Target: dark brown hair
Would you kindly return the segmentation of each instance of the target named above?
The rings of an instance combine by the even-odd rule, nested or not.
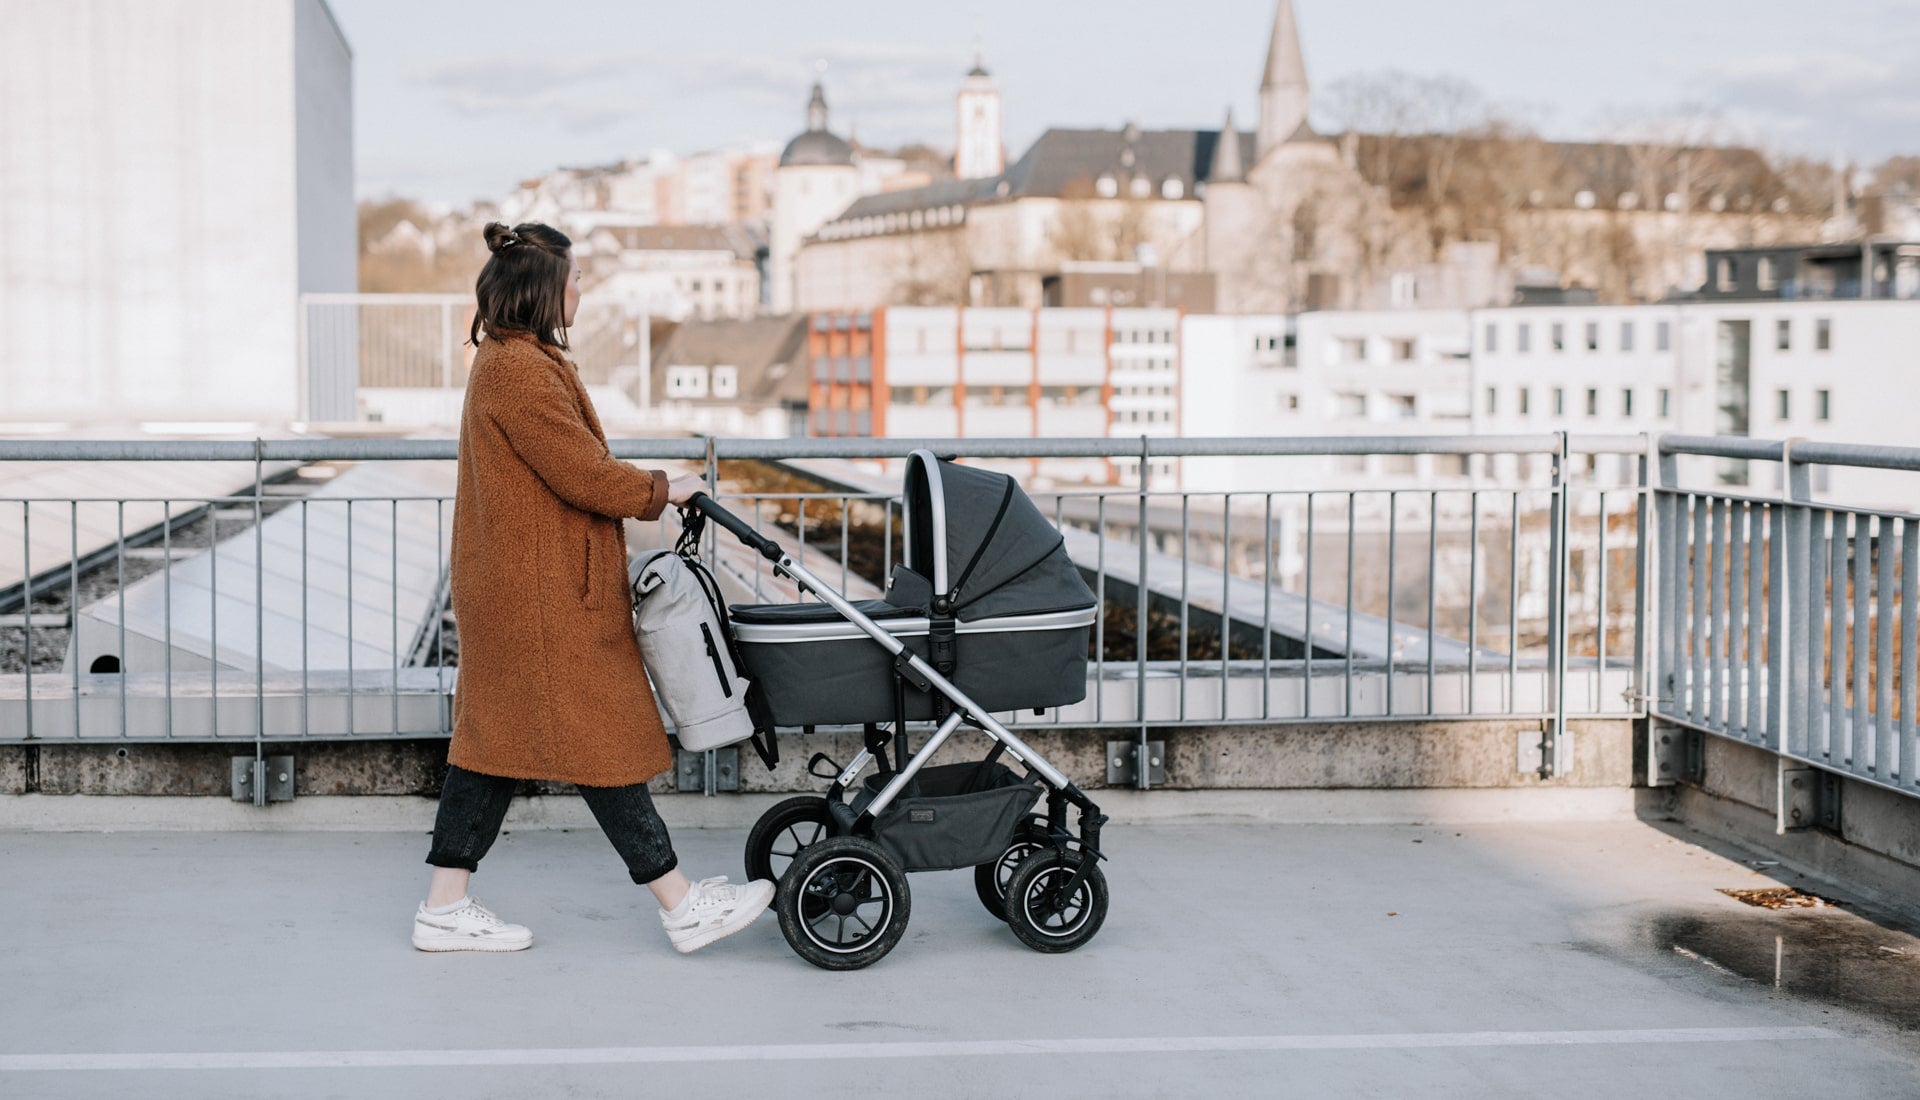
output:
[[[477,344],[483,331],[489,335],[507,331],[523,331],[562,349],[568,348],[564,322],[564,301],[570,262],[571,240],[565,234],[542,223],[522,223],[511,228],[500,222],[489,222],[482,232],[491,255],[478,277],[476,286],[477,306],[468,342]]]

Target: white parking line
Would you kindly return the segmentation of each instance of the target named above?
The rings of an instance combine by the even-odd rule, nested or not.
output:
[[[0,1054],[0,1072],[47,1071],[386,1068],[398,1067],[696,1063],[939,1058],[1022,1055],[1090,1055],[1296,1051],[1366,1051],[1422,1049],[1756,1042],[1836,1039],[1837,1033],[1815,1026],[1373,1034],[1319,1034],[1248,1036],[1045,1039],[708,1046],[139,1053]]]

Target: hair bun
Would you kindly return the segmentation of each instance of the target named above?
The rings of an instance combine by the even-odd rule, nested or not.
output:
[[[515,231],[503,223],[491,222],[484,227],[483,235],[490,252],[497,254],[520,242],[521,238]]]

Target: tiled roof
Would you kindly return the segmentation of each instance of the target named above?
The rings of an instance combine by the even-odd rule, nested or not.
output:
[[[747,406],[771,406],[786,402],[806,402],[808,391],[804,354],[805,316],[682,323],[653,355],[654,393],[665,393],[665,373],[668,367],[732,365],[738,369],[738,396],[726,401]]]

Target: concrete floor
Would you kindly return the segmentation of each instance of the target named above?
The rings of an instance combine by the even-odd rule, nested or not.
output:
[[[474,882],[476,896],[536,932],[533,950],[507,955],[426,955],[409,948],[410,915],[425,883],[425,835],[405,833],[0,833],[0,1096],[595,1096],[717,1089],[720,1095],[1238,1095],[1575,1096],[1630,1091],[1690,1096],[1920,1097],[1920,940],[1844,909],[1775,912],[1749,907],[1717,891],[1773,884],[1748,853],[1704,848],[1677,826],[1618,822],[1481,826],[1134,826],[1109,830],[1113,908],[1101,936],[1077,954],[1033,955],[979,909],[966,873],[914,875],[912,927],[893,954],[866,972],[826,974],[789,951],[772,918],[689,958],[671,952],[647,902],[597,832],[512,832],[503,838]],[[739,830],[680,829],[676,840],[690,872],[739,874]]]

